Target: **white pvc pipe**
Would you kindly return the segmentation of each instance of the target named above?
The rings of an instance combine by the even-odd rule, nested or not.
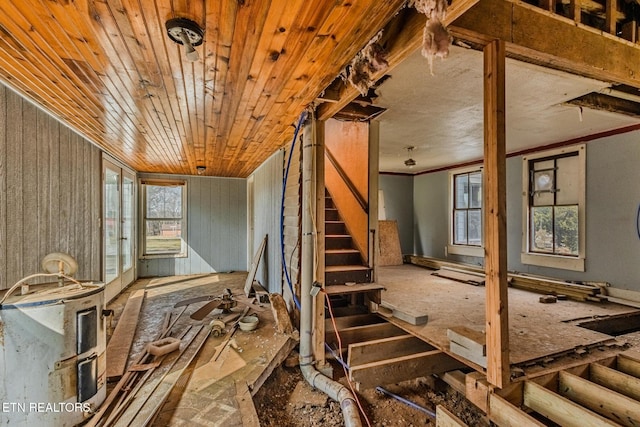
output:
[[[312,115],[310,124],[306,124],[303,138],[302,203],[301,281],[300,339],[300,365],[303,376],[311,386],[325,393],[334,400],[340,403],[346,427],[362,427],[357,405],[352,393],[345,386],[328,378],[315,369],[313,362],[312,333],[313,327],[313,298],[311,294],[312,285],[314,280],[314,253],[315,249],[314,236],[316,232],[311,210],[315,207],[315,200],[312,199],[314,182],[313,176],[314,160],[318,154],[315,139],[315,119]]]

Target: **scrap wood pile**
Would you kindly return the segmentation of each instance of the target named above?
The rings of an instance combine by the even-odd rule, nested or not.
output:
[[[133,364],[126,371],[100,408],[88,422],[86,426],[141,426],[151,424],[180,377],[196,356],[209,335],[211,328],[203,324],[190,324],[178,329],[175,324],[187,308],[185,307],[176,314],[168,313],[165,319],[162,331],[153,342],[149,343]]]
[[[508,272],[508,279],[509,286],[538,293],[549,295],[563,295],[572,300],[600,302],[607,301],[603,288],[609,285],[604,282],[572,282],[514,272]],[[409,255],[405,258],[405,262],[435,270],[432,274],[461,282],[478,286],[484,285],[485,279],[484,271],[481,267],[450,262],[433,258]]]

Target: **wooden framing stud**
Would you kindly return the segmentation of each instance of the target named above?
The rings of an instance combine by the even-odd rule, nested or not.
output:
[[[436,405],[436,427],[466,427],[467,425],[458,417],[441,405]]]
[[[565,371],[559,372],[559,383],[558,385],[560,394],[585,407],[620,424],[630,427],[634,427],[640,425],[640,403],[633,399]]]
[[[347,364],[352,367],[382,360],[418,353],[435,350],[433,346],[412,335],[401,335],[398,336],[356,343],[349,345],[348,352]]]
[[[538,384],[531,381],[526,381],[524,387],[524,396],[523,400],[525,406],[535,411],[552,421],[565,427],[589,427],[618,426],[619,424],[613,422],[583,407],[576,403],[549,390]]]
[[[517,426],[544,427],[544,424],[535,419],[519,408],[518,408],[510,403],[505,399],[496,394],[490,394],[489,399],[489,417],[491,421],[500,427]]]
[[[597,363],[590,364],[590,380],[595,383],[636,400],[640,401],[640,378],[635,377]]]
[[[403,330],[392,324],[386,322],[372,325],[355,326],[343,329],[339,331],[342,348],[343,352],[347,350],[349,345],[360,342],[362,342],[406,334]],[[326,342],[331,345],[338,343],[337,337],[333,329],[329,331],[326,331]]]
[[[486,298],[487,381],[500,388],[509,384],[510,377],[507,283],[506,195],[506,152],[505,105],[505,43],[500,40],[495,40],[484,47],[484,181],[483,192],[485,252]]]

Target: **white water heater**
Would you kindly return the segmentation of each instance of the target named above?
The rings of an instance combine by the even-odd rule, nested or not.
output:
[[[103,315],[104,305],[104,284],[87,283],[56,283],[31,286],[20,295],[12,295],[5,299],[0,307],[0,426],[50,426],[60,427],[73,426],[83,422],[90,411],[98,407],[106,398],[106,329]]]

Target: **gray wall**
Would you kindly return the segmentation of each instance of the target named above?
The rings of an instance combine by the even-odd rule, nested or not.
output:
[[[66,252],[78,261],[79,269],[76,275],[79,279],[101,280],[100,239],[99,227],[101,186],[100,179],[100,151],[86,140],[0,83],[0,289],[6,289],[25,276],[43,271],[39,263],[45,255],[52,252]]]
[[[138,260],[138,273],[140,277],[161,276],[247,270],[247,248],[246,179],[150,174],[139,174],[140,178],[186,179],[187,183],[187,236],[188,256],[184,258],[163,258],[143,260]]]
[[[640,131],[635,131],[588,142],[586,152],[587,165],[586,202],[586,272],[579,272],[525,265],[520,262],[522,243],[522,157],[515,157],[507,159],[507,208],[508,270],[537,274],[571,280],[606,281],[617,287],[640,291],[640,237],[637,230],[637,215],[640,203]],[[438,172],[414,177],[414,238],[416,254],[441,258],[445,258],[444,247],[447,243],[448,217],[448,172]],[[448,258],[474,264],[482,264],[482,258],[448,256]]]
[[[253,242],[252,247],[251,262],[264,237],[267,236],[267,244],[256,274],[256,279],[271,292],[282,293],[282,277],[280,235],[280,209],[282,193],[283,167],[284,155],[281,149],[272,156],[255,171],[249,179],[253,181],[253,200],[248,202],[253,204],[253,234],[248,237]]]
[[[403,254],[414,254],[414,249],[413,245],[414,225],[413,198],[413,177],[402,175],[388,175],[382,174],[379,178],[379,189],[383,191],[384,196],[386,219],[398,221],[398,229],[401,247]]]

